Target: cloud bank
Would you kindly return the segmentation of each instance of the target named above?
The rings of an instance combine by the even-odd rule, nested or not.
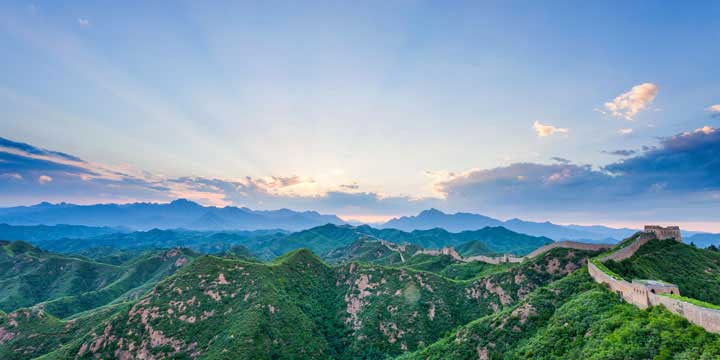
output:
[[[290,208],[298,210],[312,210],[343,215],[389,215],[410,214],[433,206],[449,210],[482,212],[496,216],[532,216],[548,218],[560,215],[589,220],[598,218],[715,221],[720,210],[720,137],[720,131],[710,126],[660,139],[658,144],[635,150],[618,150],[607,153],[622,156],[620,160],[598,167],[574,163],[564,158],[554,157],[552,163],[516,163],[501,167],[454,172],[435,178],[433,186],[441,198],[416,198],[405,195],[391,195],[362,191],[357,183],[332,185],[325,190],[312,179],[296,176],[246,177],[238,179],[225,179],[198,177],[167,178],[147,173],[92,163],[74,156],[0,138],[0,190],[7,205],[45,201],[64,201],[82,203],[150,201],[164,202],[179,198],[185,198],[209,205],[232,205],[263,209]]]

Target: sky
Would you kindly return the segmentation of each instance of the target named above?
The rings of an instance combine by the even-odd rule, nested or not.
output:
[[[678,224],[690,229],[720,232],[720,3],[714,2],[600,1],[500,1],[226,2],[204,1],[8,1],[0,5],[0,206],[28,205],[42,201],[82,203],[166,202],[183,197],[206,205],[315,210],[364,221],[377,221],[434,207],[449,212],[468,211],[503,219],[518,218],[566,223],[635,226],[645,223]]]

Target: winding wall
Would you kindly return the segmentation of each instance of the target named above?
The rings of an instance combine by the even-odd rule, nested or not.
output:
[[[685,318],[690,322],[704,328],[707,332],[720,333],[720,311],[700,306],[675,298],[650,292],[646,286],[614,278],[597,267],[591,260],[588,265],[589,274],[596,282],[606,284],[613,291],[617,293],[626,301],[643,309],[652,306],[662,305],[670,311]],[[600,262],[611,260],[620,261],[631,257],[642,245],[655,238],[653,234],[643,234],[633,243],[607,256],[600,258]]]

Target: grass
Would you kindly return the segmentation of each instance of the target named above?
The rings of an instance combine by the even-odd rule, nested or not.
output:
[[[715,310],[720,310],[720,306],[709,303],[699,300],[678,295],[672,294],[661,294],[659,295],[664,296],[672,298],[681,301],[693,304],[698,306]]]

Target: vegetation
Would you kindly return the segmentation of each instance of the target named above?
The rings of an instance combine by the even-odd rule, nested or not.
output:
[[[690,298],[683,296],[672,294],[659,294],[662,296],[666,296],[675,299],[694,304],[695,305],[702,307],[716,310],[720,310],[720,306],[701,301],[693,298]]]
[[[419,351],[406,355],[402,359],[469,359],[474,358],[503,359],[714,359],[720,356],[720,337],[713,335],[660,307],[643,310],[624,302],[615,294],[592,282],[586,271],[578,271],[568,277],[536,291],[520,304],[469,323],[443,339]]]
[[[27,243],[17,241],[0,245],[0,309],[9,312],[22,307],[31,306],[42,302],[46,311],[61,318],[110,303],[135,298],[141,295],[159,281],[193,259],[197,255],[189,250],[168,250],[148,252],[120,265],[97,262],[86,258],[49,253],[34,247]]]

